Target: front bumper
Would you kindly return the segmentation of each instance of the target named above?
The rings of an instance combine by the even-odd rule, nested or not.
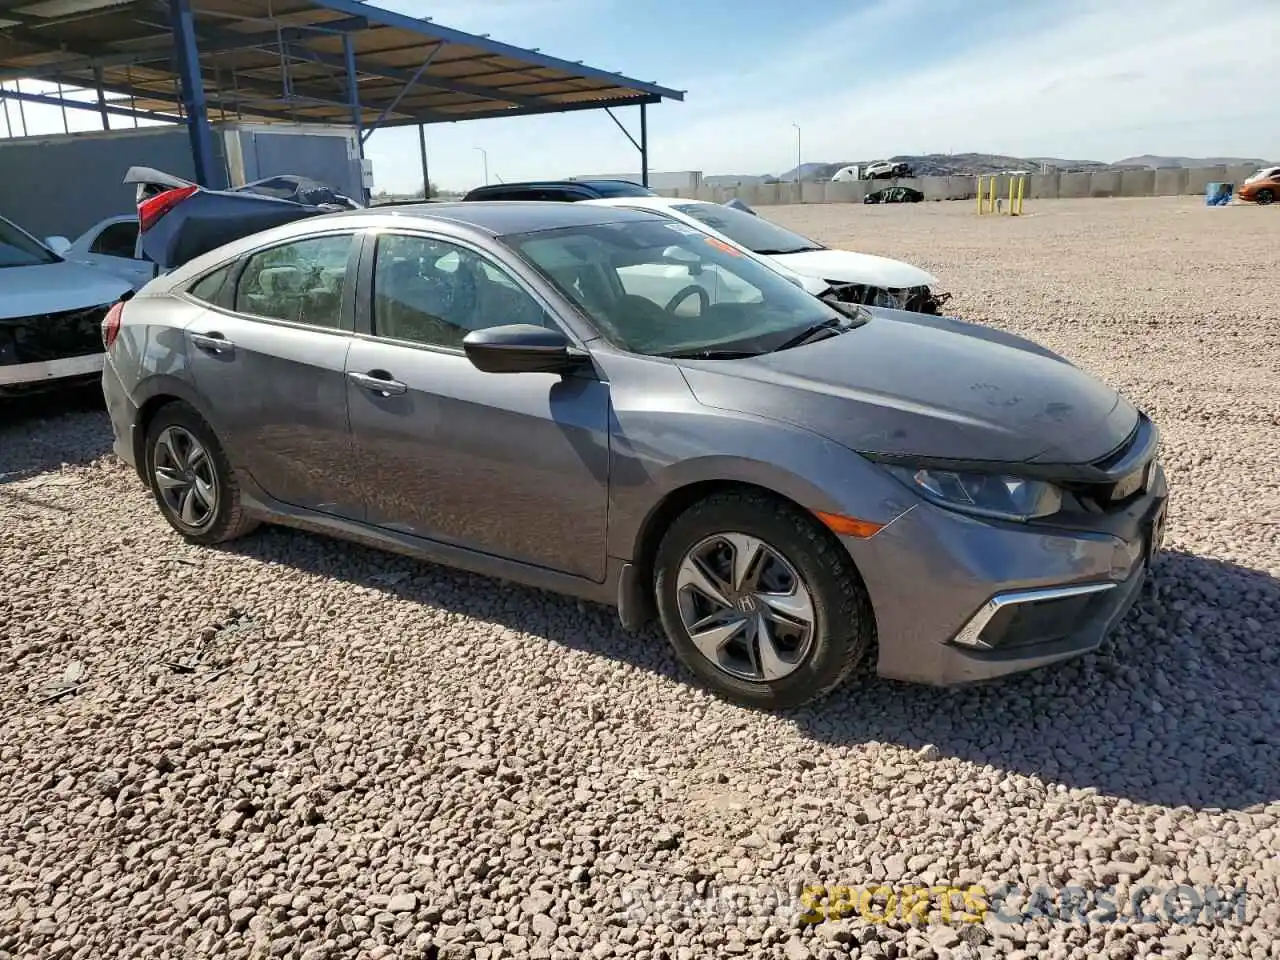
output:
[[[1163,472],[1158,468],[1149,491],[1108,522],[1109,531],[1068,530],[1042,525],[986,522],[924,503],[915,506],[868,540],[844,539],[866,583],[876,615],[879,653],[876,670],[881,676],[933,685],[961,684],[1016,673],[1072,658],[1096,649],[1131,608],[1149,571],[1151,546],[1158,549],[1168,492]]]
[[[79,309],[31,316],[0,319],[0,396],[11,396],[57,388],[69,383],[91,382],[102,369],[103,357],[101,323],[108,305],[95,305]]]

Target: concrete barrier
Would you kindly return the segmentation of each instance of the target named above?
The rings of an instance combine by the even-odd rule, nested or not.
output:
[[[1113,172],[1101,172],[1090,175],[1089,196],[1095,198],[1107,198],[1119,195],[1121,184],[1121,174],[1118,170]]]
[[[1023,199],[1072,199],[1092,197],[1124,197],[1202,195],[1209,182],[1232,182],[1238,185],[1255,172],[1250,166],[1218,166],[1200,168],[1163,168],[1156,170],[1141,170],[1033,174],[1026,177]],[[811,182],[803,184],[803,203],[860,203],[869,192],[893,186],[905,186],[921,191],[927,200],[974,200],[977,183],[976,176],[956,176],[829,182]],[[700,186],[696,192],[697,199],[721,203],[735,196],[754,207],[798,202],[796,183],[790,182],[727,187]],[[996,197],[1008,204],[1010,176],[996,175]],[[664,196],[693,197],[694,191],[666,188],[657,191]],[[990,190],[990,176],[983,175],[984,195]]]
[[[825,186],[824,195],[827,202],[844,202],[861,203],[868,191],[866,181],[843,181],[841,182],[828,182]]]
[[[1145,197],[1154,195],[1155,177],[1155,170],[1126,170],[1121,173],[1119,195],[1125,197]]]
[[[1091,176],[1087,173],[1072,172],[1059,174],[1059,188],[1058,197],[1065,199],[1082,198],[1090,196]]]
[[[974,199],[976,195],[976,178],[965,176],[948,176],[950,195],[951,199]]]
[[[1028,177],[1025,189],[1024,199],[1056,199],[1059,195],[1059,189],[1060,175],[1056,173],[1048,174],[1035,174]]]
[[[925,201],[938,201],[950,199],[950,181],[948,177],[934,176],[926,176],[920,179],[922,184],[921,188]]]
[[[762,183],[757,186],[756,190],[757,200],[760,205],[772,205],[780,203],[780,185],[775,182],[773,183]]]
[[[1187,181],[1185,191],[1188,194],[1203,196],[1209,183],[1214,182],[1223,182],[1228,180],[1226,165],[1218,165],[1204,168],[1192,168],[1187,171]]]
[[[1232,183],[1238,188],[1241,183],[1255,172],[1256,168],[1251,165],[1230,165],[1226,169],[1225,181]]]
[[[1181,167],[1168,167],[1155,170],[1153,192],[1154,196],[1175,196],[1186,192],[1186,186],[1188,179],[1188,171]]]

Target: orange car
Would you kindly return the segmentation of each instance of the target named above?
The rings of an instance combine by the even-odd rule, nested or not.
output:
[[[1280,194],[1280,166],[1264,168],[1256,174],[1248,178],[1241,186],[1237,194],[1238,198],[1242,200],[1262,204],[1271,204]]]

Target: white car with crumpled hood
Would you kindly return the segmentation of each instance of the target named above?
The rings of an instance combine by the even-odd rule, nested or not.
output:
[[[104,357],[102,324],[109,309],[133,286],[119,276],[92,266],[69,261],[13,223],[0,216],[0,399],[100,379]]]
[[[845,250],[833,249],[760,217],[739,201],[736,206],[679,198],[641,196],[592,199],[577,202],[595,205],[625,207],[656,212],[689,225],[743,249],[787,273],[809,281],[803,284],[810,292],[822,292],[844,302],[937,315],[951,295],[942,291],[938,278],[910,264],[889,258]]]

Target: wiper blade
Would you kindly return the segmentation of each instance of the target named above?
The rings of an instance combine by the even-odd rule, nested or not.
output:
[[[789,248],[767,249],[762,249],[752,250],[758,255],[770,256],[783,255],[805,252],[819,251],[825,248],[818,246],[811,245]]]
[[[810,326],[775,348],[775,352],[802,346],[823,339],[838,335],[846,329],[844,317],[833,317]]]
[[[760,351],[711,349],[682,351],[657,354],[660,356],[673,359],[698,359],[707,360],[740,359],[755,357],[760,355]]]

